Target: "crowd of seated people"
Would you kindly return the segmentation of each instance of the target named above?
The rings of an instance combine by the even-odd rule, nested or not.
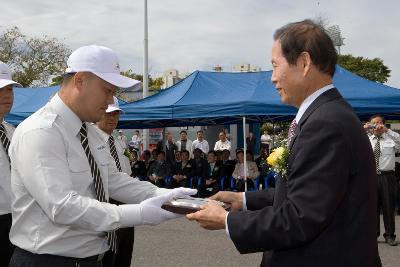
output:
[[[165,151],[155,149],[151,152],[148,150],[144,150],[140,159],[136,151],[132,151],[131,164],[132,172],[132,176],[143,180],[147,180],[160,187],[169,188],[185,187],[198,188],[198,197],[209,197],[221,190],[245,191],[245,180],[247,180],[247,188],[253,190],[257,190],[256,178],[258,183],[262,183],[262,176],[266,175],[269,167],[265,165],[267,153],[262,150],[255,163],[252,152],[247,151],[247,179],[245,179],[244,168],[244,153],[242,149],[236,150],[236,158],[232,159],[229,150],[213,151],[209,151],[206,155],[200,148],[196,148],[192,151],[193,158],[190,157],[190,152],[186,150],[177,151],[173,161],[167,161]]]

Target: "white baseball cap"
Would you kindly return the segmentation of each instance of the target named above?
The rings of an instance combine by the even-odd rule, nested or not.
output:
[[[121,108],[119,107],[119,103],[117,98],[114,95],[113,99],[114,97],[114,102],[113,104],[109,104],[107,109],[106,112],[106,113],[110,113],[114,111],[119,111],[123,112]]]
[[[115,53],[109,48],[103,46],[91,45],[87,45],[89,46],[84,46],[77,49],[70,55],[67,61],[67,68],[65,72],[67,73],[86,72],[90,72],[113,85],[122,88],[129,88],[141,82],[120,74],[120,69],[118,59]]]
[[[12,80],[12,75],[11,70],[8,65],[0,61],[0,89],[9,85],[13,85],[17,87],[22,87],[22,85]]]

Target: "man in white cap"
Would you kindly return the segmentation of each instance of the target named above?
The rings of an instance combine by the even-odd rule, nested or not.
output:
[[[96,122],[96,125],[99,130],[100,135],[102,135],[107,144],[107,148],[114,160],[117,168],[120,171],[131,175],[132,171],[130,165],[129,159],[124,154],[124,149],[119,142],[116,141],[112,134],[118,124],[119,118],[122,111],[119,106],[118,100],[114,95],[114,103],[108,105],[106,112],[98,122]],[[103,267],[115,266],[122,267],[129,267],[131,263],[134,239],[134,227],[129,227],[127,228],[122,228],[117,230],[118,248],[117,253],[113,253],[110,249],[105,255],[102,261],[103,263]],[[124,203],[122,203],[113,199],[109,199],[110,203],[120,205]]]
[[[102,118],[109,104],[113,104],[113,96],[117,87],[127,88],[133,86],[137,81],[121,76],[117,56],[111,49],[100,46],[91,45],[79,48],[72,53],[67,61],[68,67],[60,91],[43,107],[19,125],[14,134],[9,151],[11,162],[11,184],[13,197],[12,210],[13,222],[10,233],[10,240],[16,246],[9,266],[102,266],[101,260],[107,250],[117,251],[116,229],[145,224],[155,225],[169,219],[176,218],[176,214],[165,211],[160,207],[163,203],[175,197],[190,195],[196,192],[181,188],[170,190],[160,189],[148,183],[133,179],[127,174],[119,171],[113,158],[108,150],[104,139],[90,122],[97,122]],[[135,203],[137,204],[114,205],[107,202],[110,197],[124,203]]]
[[[9,113],[13,104],[13,86],[22,86],[11,79],[11,69],[4,63],[0,62],[0,174],[0,243],[2,246],[0,260],[0,266],[8,266],[11,257],[13,252],[14,248],[9,239],[9,233],[12,219],[11,214],[10,175],[11,177],[10,168],[10,163],[8,153],[9,145],[15,128],[10,124],[4,121],[4,117]]]

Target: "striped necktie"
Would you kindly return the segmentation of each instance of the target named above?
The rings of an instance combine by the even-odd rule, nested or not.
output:
[[[6,134],[6,132],[5,128],[3,124],[0,124],[0,139],[6,153],[8,156],[9,145],[10,147],[10,141]]]
[[[296,120],[294,119],[291,123],[289,128],[288,135],[288,146],[289,146],[295,133],[295,130],[297,126]]]
[[[87,124],[83,123],[80,132],[80,137],[83,148],[88,159],[93,179],[93,182],[96,194],[96,198],[101,202],[108,202],[106,198],[102,180],[99,169],[90,150],[89,144],[88,142],[86,125]],[[116,254],[117,248],[117,237],[114,230],[110,232],[107,232],[107,240],[111,250]]]
[[[379,164],[379,159],[381,155],[380,143],[380,139],[383,138],[379,136],[375,136],[376,142],[373,152],[374,152],[374,156],[376,165],[376,173],[378,174],[382,173],[381,172]]]
[[[117,152],[116,150],[114,137],[111,134],[108,140],[109,142],[110,150],[111,154],[115,161],[117,167],[120,173],[121,172],[122,172],[121,164],[120,163]]]

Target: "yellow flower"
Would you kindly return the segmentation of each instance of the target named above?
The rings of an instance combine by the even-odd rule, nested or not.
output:
[[[267,159],[267,163],[271,166],[275,166],[277,163],[278,157],[275,149],[268,157]]]

